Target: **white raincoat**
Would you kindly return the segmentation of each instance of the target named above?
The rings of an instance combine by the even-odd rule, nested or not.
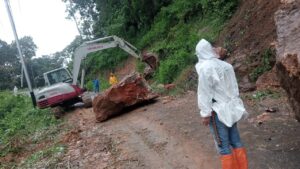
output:
[[[219,120],[225,124],[226,126],[230,127],[242,118],[242,116],[246,116],[247,114],[242,101],[239,96],[239,92],[237,83],[233,67],[229,64],[223,61],[219,60],[217,55],[208,41],[203,39],[199,41],[196,47],[196,54],[199,60],[195,67],[197,71],[198,75],[198,105],[201,110],[200,113],[202,117],[207,117],[211,116],[211,112],[214,111],[217,113]],[[216,101],[213,104],[213,99]]]

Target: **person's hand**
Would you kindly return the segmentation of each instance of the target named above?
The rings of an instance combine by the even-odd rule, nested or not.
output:
[[[208,126],[210,121],[210,116],[208,117],[203,117],[202,119],[202,123],[204,126]]]

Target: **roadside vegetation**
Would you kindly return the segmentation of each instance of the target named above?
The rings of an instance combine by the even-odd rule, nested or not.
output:
[[[5,91],[0,93],[0,168],[10,168],[15,167],[18,162],[13,158],[16,156],[21,156],[26,153],[30,152],[35,153],[37,146],[45,142],[50,142],[44,145],[46,147],[39,147],[39,151],[48,146],[54,145],[56,142],[56,137],[60,130],[60,124],[63,122],[60,120],[56,120],[52,114],[50,113],[48,109],[40,110],[42,109],[34,109],[32,105],[30,97],[24,95],[20,95],[14,96],[11,92]],[[50,153],[48,157],[52,157]],[[3,158],[6,156],[11,158]]]

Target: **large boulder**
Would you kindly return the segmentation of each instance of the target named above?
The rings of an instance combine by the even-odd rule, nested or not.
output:
[[[125,77],[117,84],[113,86],[100,95],[96,96],[93,101],[93,110],[96,116],[96,121],[100,122],[104,121],[113,116],[120,114],[125,107],[127,107],[157,98],[159,96],[151,92],[151,89],[144,78],[138,73],[134,73]]]
[[[291,105],[295,112],[297,120],[300,121],[300,18],[300,0],[296,0],[294,1],[290,1],[285,3],[281,9],[276,12],[275,17],[276,24],[278,37],[276,65],[279,78],[280,78],[280,82],[282,86],[287,92]]]

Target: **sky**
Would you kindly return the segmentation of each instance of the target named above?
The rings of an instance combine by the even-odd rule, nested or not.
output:
[[[66,7],[62,0],[10,0],[10,2],[18,36],[20,38],[26,36],[31,36],[34,42],[38,48],[36,53],[36,57],[39,57],[43,55],[47,55],[63,50],[66,46],[72,42],[75,36],[79,34],[76,28],[75,22],[65,19],[67,15],[65,11]],[[4,0],[0,0],[0,39],[10,44],[14,40],[15,40],[7,12]]]

